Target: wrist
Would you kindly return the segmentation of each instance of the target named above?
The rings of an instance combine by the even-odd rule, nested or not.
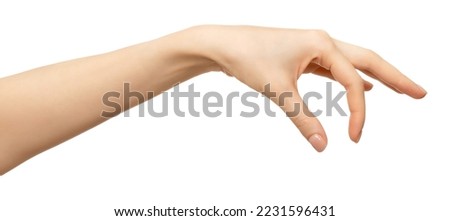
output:
[[[212,71],[224,71],[222,63],[226,60],[225,57],[225,52],[228,46],[226,40],[226,33],[223,32],[226,26],[214,25],[202,25],[198,26],[195,26],[184,30],[180,32],[176,33],[182,43],[181,52],[189,55],[197,60],[196,64],[199,69],[204,73]]]
[[[174,33],[163,38],[166,42],[169,57],[168,61],[172,62],[172,66],[179,66],[179,71],[190,77],[193,77],[200,74],[212,71],[220,71],[221,69],[217,61],[217,53],[221,45],[216,42],[214,38],[213,27],[215,26],[196,26]]]
[[[140,73],[138,78],[143,78],[138,82],[146,82],[141,90],[153,91],[156,95],[164,91],[169,89],[175,85],[201,74],[212,71],[221,71],[220,66],[213,60],[210,45],[208,33],[196,27],[192,27],[148,42],[131,47],[132,52],[126,54],[131,55],[138,54],[139,61],[139,65],[143,71]]]

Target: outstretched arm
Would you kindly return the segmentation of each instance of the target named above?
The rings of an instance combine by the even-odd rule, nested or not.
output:
[[[59,144],[101,123],[107,119],[100,114],[106,109],[101,99],[105,93],[112,91],[122,91],[124,82],[129,82],[133,90],[145,95],[144,100],[149,99],[147,91],[152,91],[154,96],[181,82],[200,74],[212,71],[223,71],[248,85],[255,90],[262,92],[265,85],[270,84],[277,96],[269,96],[273,101],[282,107],[301,132],[319,152],[326,147],[327,140],[324,130],[316,118],[310,114],[298,94],[296,82],[302,73],[311,72],[337,80],[346,88],[351,115],[349,129],[350,138],[356,142],[360,139],[365,116],[364,90],[371,89],[371,84],[363,80],[355,71],[355,67],[397,91],[418,98],[425,96],[426,92],[373,52],[332,39],[325,33],[321,31],[280,29],[240,26],[199,26],[182,31],[151,41],[104,54],[69,61],[39,68],[0,79],[0,99],[2,103],[0,110],[0,175],[37,154]],[[124,99],[117,99],[122,111],[134,106],[143,100],[132,100],[130,105],[124,106]],[[292,92],[293,96],[280,100],[279,95],[283,92]],[[300,112],[293,111],[297,107],[302,107]]]

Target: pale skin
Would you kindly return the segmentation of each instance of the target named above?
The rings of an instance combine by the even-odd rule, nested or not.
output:
[[[277,96],[270,99],[287,112],[291,112],[296,104],[300,104],[303,110],[298,114],[289,117],[303,135],[318,152],[323,151],[327,144],[327,136],[320,122],[309,114],[298,92],[297,81],[303,73],[313,73],[333,79],[345,86],[350,113],[348,133],[351,140],[358,142],[361,136],[365,118],[365,107],[364,92],[372,88],[372,84],[362,79],[356,69],[379,81],[395,91],[417,99],[424,97],[427,92],[372,51],[333,39],[324,31],[267,28],[244,26],[221,26],[209,25],[194,27],[154,40],[107,53],[46,66],[0,79],[0,98],[2,102],[0,110],[0,175],[5,173],[30,158],[71,138],[107,120],[100,114],[106,109],[101,99],[104,94],[110,91],[123,91],[123,82],[129,82],[134,90],[145,95],[147,91],[155,91],[155,96],[179,83],[198,75],[212,71],[222,71],[236,78],[257,91],[264,91],[264,86],[269,83],[275,93],[292,92],[293,96],[284,99],[283,106]],[[139,103],[136,99],[132,99],[131,107]],[[116,102],[124,102],[120,98]]]

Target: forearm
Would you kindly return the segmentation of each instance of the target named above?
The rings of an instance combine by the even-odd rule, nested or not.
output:
[[[37,154],[77,135],[107,120],[101,113],[106,110],[101,98],[106,93],[112,91],[122,92],[125,82],[130,83],[131,89],[144,95],[145,100],[149,99],[147,91],[151,91],[156,95],[178,83],[202,73],[217,69],[215,63],[205,57],[205,48],[200,45],[201,37],[195,31],[187,30],[155,40],[104,54],[70,61],[39,68],[5,78],[0,79],[0,99],[2,103],[0,110],[0,175],[24,161]],[[124,109],[124,100],[122,96],[115,101]],[[138,99],[130,99],[130,107],[138,104]]]

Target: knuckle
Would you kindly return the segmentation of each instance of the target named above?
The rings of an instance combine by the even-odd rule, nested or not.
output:
[[[306,129],[307,129],[310,124],[311,124],[313,119],[311,118],[313,117],[304,116],[300,116],[300,117],[293,119],[294,123],[302,132]]]
[[[351,90],[364,91],[364,81],[362,77],[358,75],[354,78],[353,78],[349,81],[345,83],[342,83],[342,84],[347,91]]]
[[[379,59],[380,57],[376,52],[370,49],[366,49],[365,52],[365,57],[368,59]]]
[[[332,40],[332,39],[326,31],[322,30],[311,30],[310,33],[311,39],[312,37],[311,41],[314,47],[320,51],[329,51],[335,48],[335,46]]]
[[[369,49],[365,49],[362,53],[360,57],[362,58],[360,62],[363,68],[370,71],[371,69],[372,71],[373,67],[378,65],[379,61],[381,61],[381,57],[375,52],[374,51]]]
[[[323,30],[319,29],[314,29],[316,30],[311,30],[311,33],[317,37],[328,38],[329,38],[329,36],[327,32]]]

